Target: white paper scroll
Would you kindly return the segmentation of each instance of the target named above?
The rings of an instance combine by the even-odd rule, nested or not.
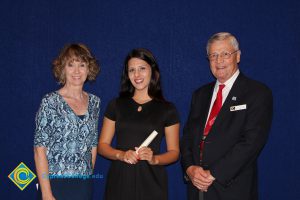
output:
[[[138,150],[143,147],[147,147],[154,139],[158,134],[159,133],[154,130],[145,140],[138,148],[137,150],[136,148],[136,153],[138,153]]]

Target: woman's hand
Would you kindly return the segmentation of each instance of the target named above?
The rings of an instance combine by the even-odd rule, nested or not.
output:
[[[127,163],[130,164],[135,164],[137,163],[139,158],[136,152],[132,150],[128,150],[128,152],[127,150],[123,156],[123,159],[122,160]]]
[[[138,153],[139,160],[144,160],[148,161],[149,164],[153,165],[158,164],[157,159],[156,161],[154,154],[153,156],[153,152],[151,148],[147,147],[143,147],[139,149],[137,153]],[[136,150],[138,149],[136,146]]]
[[[52,194],[48,194],[50,195],[44,195],[46,196],[43,195],[42,199],[45,200],[56,200]]]

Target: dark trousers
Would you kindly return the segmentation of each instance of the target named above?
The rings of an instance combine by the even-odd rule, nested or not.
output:
[[[199,192],[199,200],[204,200],[204,192],[200,191]]]
[[[92,200],[93,198],[93,180],[89,178],[90,179],[86,179],[68,178],[65,179],[61,178],[59,179],[50,179],[51,188],[53,195],[54,196],[56,200]],[[42,196],[41,191],[39,186],[38,193],[38,200],[42,200]]]

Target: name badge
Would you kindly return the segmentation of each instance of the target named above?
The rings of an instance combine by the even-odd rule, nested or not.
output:
[[[243,110],[247,108],[247,105],[245,104],[241,105],[233,106],[230,107],[230,111],[234,111]]]

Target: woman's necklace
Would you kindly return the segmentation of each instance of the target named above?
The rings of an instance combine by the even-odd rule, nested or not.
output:
[[[138,112],[141,112],[142,110],[142,106],[140,104],[137,109]]]
[[[151,98],[143,99],[138,99],[133,97],[133,100],[140,105],[138,106],[137,111],[140,112],[144,109],[143,108],[142,105],[152,100]]]

